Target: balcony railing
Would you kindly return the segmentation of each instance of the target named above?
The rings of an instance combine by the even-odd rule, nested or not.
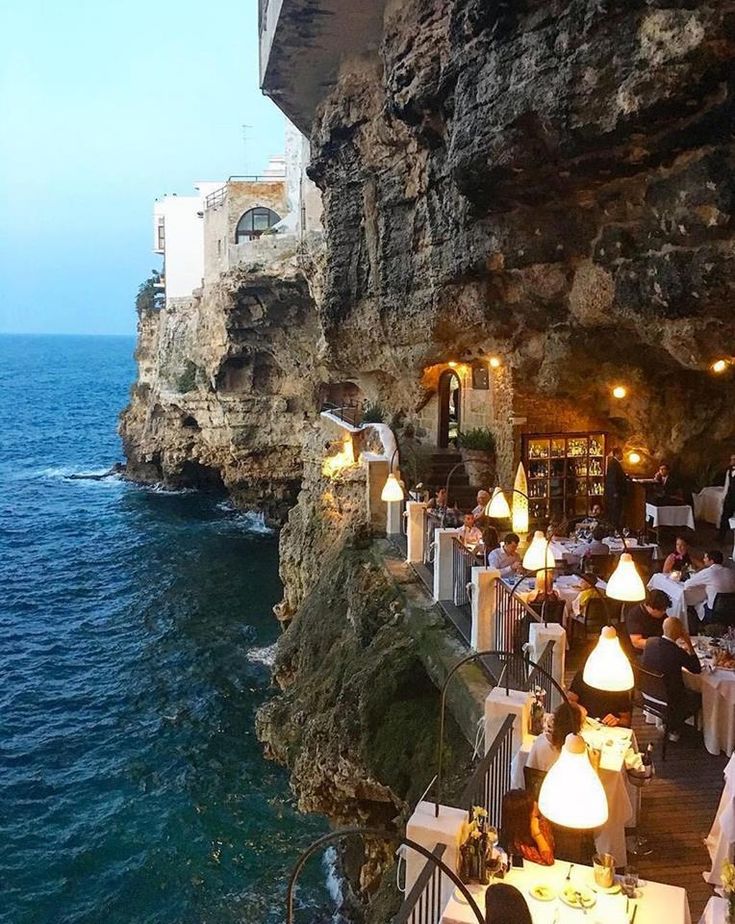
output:
[[[443,874],[441,869],[435,862],[427,861],[413,886],[393,920],[393,924],[439,924],[443,912],[442,891],[442,884]],[[431,855],[441,861],[448,845],[437,843]]]
[[[227,199],[228,193],[228,183],[234,182],[285,183],[285,177],[278,177],[262,175],[234,175],[229,178],[227,183],[215,190],[205,197],[204,202],[204,206],[205,210],[219,206]]]
[[[513,756],[513,732],[515,717],[510,713],[504,721],[488,751],[479,763],[467,784],[460,798],[460,807],[466,810],[471,818],[473,806],[482,806],[488,812],[488,823],[500,829],[501,824],[503,796],[511,789],[511,764]]]

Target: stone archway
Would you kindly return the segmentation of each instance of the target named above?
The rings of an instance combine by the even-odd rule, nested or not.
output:
[[[440,375],[438,385],[438,413],[437,446],[442,449],[447,448],[451,442],[456,441],[460,426],[461,404],[461,381],[455,370],[447,369]]]

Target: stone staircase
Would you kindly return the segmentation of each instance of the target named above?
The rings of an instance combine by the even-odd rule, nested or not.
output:
[[[436,489],[446,484],[447,476],[453,466],[462,461],[460,453],[452,449],[437,450],[430,456],[430,467],[426,482],[433,495]],[[465,512],[470,511],[476,506],[476,496],[478,488],[471,486],[466,472],[462,466],[454,472],[451,478],[449,490],[449,499],[457,503],[460,509]]]

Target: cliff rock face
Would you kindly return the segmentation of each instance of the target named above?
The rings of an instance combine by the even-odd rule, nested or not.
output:
[[[593,414],[606,409],[611,381],[630,382],[631,398],[617,415],[617,431],[660,454],[677,454],[689,469],[735,434],[733,378],[712,376],[707,367],[716,357],[733,354],[734,239],[733,60],[735,53],[735,5],[727,0],[696,3],[654,0],[488,3],[481,0],[396,0],[387,4],[380,52],[344,62],[338,82],[319,108],[312,135],[312,175],[324,192],[328,261],[321,315],[333,361],[344,370],[363,370],[377,377],[384,400],[409,412],[423,367],[459,354],[501,352],[512,365],[515,387],[582,404]]]
[[[303,431],[313,421],[317,404],[319,323],[306,277],[317,278],[311,256],[294,252],[267,266],[247,263],[226,274],[194,298],[177,300],[165,309],[146,311],[139,316],[137,357],[139,372],[130,404],[122,416],[120,428],[127,460],[127,475],[134,479],[171,485],[218,486],[226,488],[238,504],[260,508],[279,521],[293,502],[301,481]]]

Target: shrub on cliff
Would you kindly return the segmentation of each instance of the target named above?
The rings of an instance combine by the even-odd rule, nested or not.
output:
[[[162,277],[160,273],[154,269],[149,277],[139,286],[136,298],[136,309],[139,315],[145,311],[161,309],[165,303],[165,295],[163,291],[160,287],[162,283]]]

